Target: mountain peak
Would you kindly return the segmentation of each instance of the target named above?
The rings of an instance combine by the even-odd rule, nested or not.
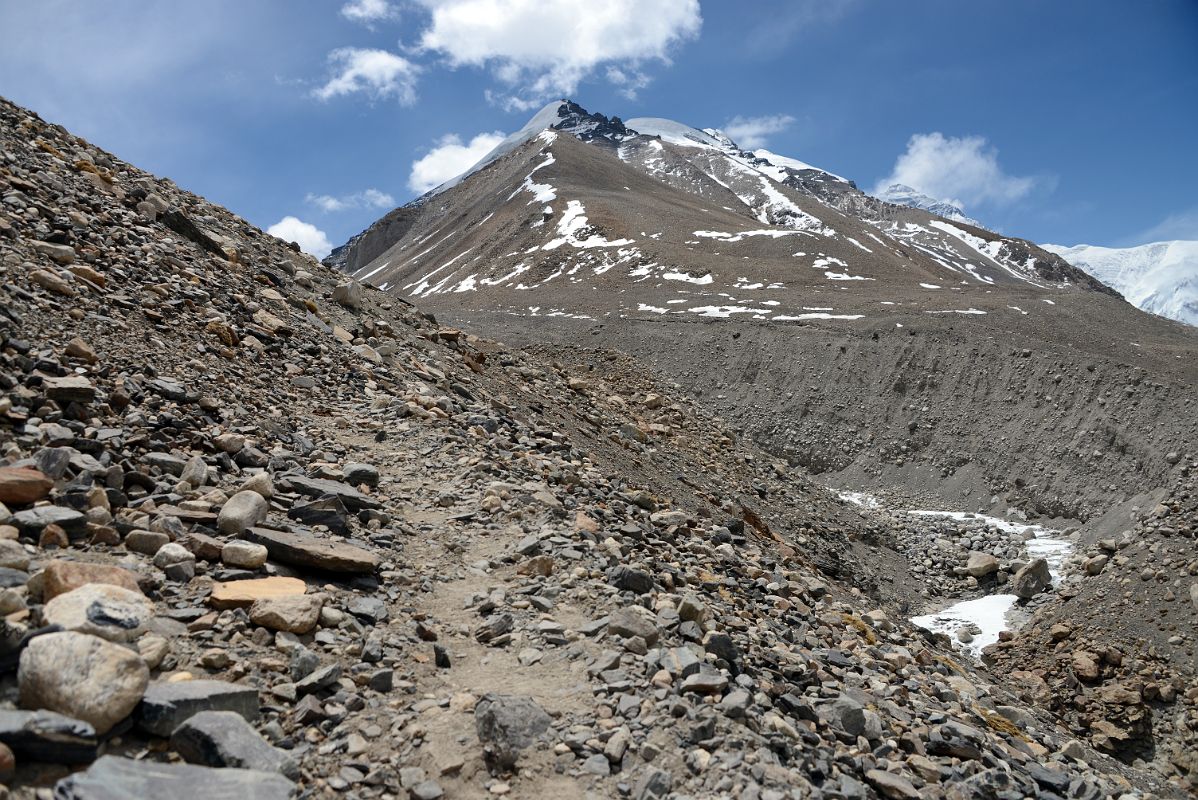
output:
[[[964,210],[959,204],[946,200],[941,200],[921,192],[914,188],[900,183],[894,183],[874,195],[884,201],[890,203],[928,211],[944,218],[965,223],[977,227],[983,227],[979,222],[967,216]]]

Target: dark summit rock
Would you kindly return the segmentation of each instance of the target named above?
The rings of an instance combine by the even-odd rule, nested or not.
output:
[[[309,526],[323,525],[335,532],[344,534],[349,532],[349,517],[346,507],[336,495],[328,495],[306,503],[300,502],[292,506],[287,513],[288,517]]]
[[[95,759],[98,746],[97,734],[92,725],[48,710],[26,711],[0,710],[0,742],[8,746],[19,758],[34,761],[63,764],[87,763]]]
[[[646,572],[619,564],[608,572],[608,583],[623,591],[630,591],[636,594],[646,594],[652,591],[654,583],[653,577]]]
[[[272,746],[238,713],[226,711],[205,711],[194,715],[176,728],[170,739],[171,747],[188,763],[212,767],[233,767],[280,773],[294,779],[299,777],[298,767],[288,754]]]

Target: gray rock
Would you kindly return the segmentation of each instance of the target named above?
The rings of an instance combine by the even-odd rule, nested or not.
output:
[[[213,767],[233,767],[280,773],[294,779],[299,777],[298,765],[289,754],[272,746],[239,714],[229,711],[203,711],[192,716],[176,728],[170,738],[171,747],[188,763]]]
[[[307,534],[280,531],[254,527],[241,534],[244,539],[266,547],[271,558],[278,562],[295,566],[330,572],[351,574],[372,573],[378,568],[380,561],[376,555],[362,548],[335,540],[318,538]]]
[[[73,509],[60,506],[44,506],[16,512],[9,523],[18,528],[22,535],[37,537],[46,526],[52,524],[60,526],[72,537],[83,534],[86,529],[86,518],[84,514]]]
[[[217,526],[221,533],[236,536],[241,534],[246,530],[259,524],[266,519],[269,509],[267,502],[258,492],[246,490],[238,492],[231,497],[222,507],[218,515]]]
[[[276,631],[285,631],[298,634],[307,634],[317,626],[324,598],[323,594],[306,594],[300,595],[260,599],[254,602],[249,611],[250,620],[255,624]]]
[[[965,568],[968,574],[976,578],[980,578],[998,571],[999,567],[999,562],[994,556],[988,553],[974,551],[970,553]]]
[[[515,767],[520,752],[534,743],[550,726],[551,718],[531,697],[487,693],[477,703],[474,711],[477,735],[484,748],[490,762],[500,769],[510,770]]]
[[[636,800],[662,800],[671,792],[673,783],[671,773],[651,766],[647,766],[641,774],[634,787],[632,797]]]
[[[639,636],[650,646],[654,645],[660,637],[660,633],[656,626],[633,608],[621,608],[611,614],[608,624],[608,633],[628,638]]]
[[[367,463],[347,463],[342,470],[346,482],[352,486],[357,486],[363,484],[373,487],[377,487],[380,479],[380,474],[377,468]]]
[[[337,285],[332,292],[332,298],[334,302],[351,309],[360,309],[363,301],[361,284],[353,280]]]
[[[225,565],[237,568],[248,569],[258,569],[266,563],[268,556],[268,549],[263,545],[241,540],[236,540],[224,544],[221,549],[220,558]]]
[[[20,655],[18,677],[21,707],[32,709],[47,709],[89,723],[98,734],[104,734],[136,708],[149,682],[149,669],[136,653],[98,637],[76,632],[58,632],[35,637]]]
[[[681,685],[681,692],[690,692],[707,695],[714,694],[720,694],[727,688],[728,680],[726,676],[718,672],[701,670],[686,678]]]
[[[1047,561],[1043,558],[1036,558],[1021,568],[1015,573],[1012,587],[1016,595],[1024,599],[1029,599],[1042,592],[1051,585],[1051,576]]]
[[[621,564],[611,569],[608,574],[608,583],[623,591],[630,591],[636,594],[646,594],[652,591],[654,584],[653,577],[646,572],[625,566]]]
[[[836,729],[853,737],[859,736],[865,733],[866,725],[865,709],[863,705],[852,698],[843,695],[821,709],[821,715]]]
[[[205,711],[233,711],[249,721],[257,721],[259,714],[259,700],[257,688],[215,680],[194,680],[175,682],[158,681],[149,686],[138,709],[138,724],[144,731],[166,738],[182,723],[196,714]]]
[[[187,461],[179,476],[181,481],[185,481],[194,488],[198,488],[202,486],[207,482],[208,472],[207,464],[201,456],[196,456]]]
[[[127,550],[151,556],[155,555],[163,546],[170,543],[169,535],[161,532],[144,530],[132,530],[125,536],[124,543]]]
[[[353,487],[347,484],[327,479],[311,478],[301,475],[287,474],[278,477],[278,481],[282,487],[306,496],[316,498],[331,495],[338,497],[347,509],[354,511],[366,509],[377,509],[382,507],[380,502],[363,494]]]
[[[168,764],[151,761],[140,761],[114,756],[103,756],[85,771],[71,775],[59,781],[54,788],[54,800],[140,800],[144,798],[176,798],[200,795],[217,800],[287,800],[292,796],[293,783],[282,775],[252,770],[228,768],[220,769],[183,764]]]
[[[309,526],[324,525],[332,531],[344,534],[348,533],[350,528],[348,511],[340,499],[332,494],[304,503],[295,503],[287,512],[287,516]]]

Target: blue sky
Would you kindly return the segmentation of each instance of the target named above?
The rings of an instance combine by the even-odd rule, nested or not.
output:
[[[1122,246],[1169,238],[1198,238],[1198,3],[1188,0],[1130,3],[1111,0],[911,0],[755,0],[751,3],[708,0],[217,0],[189,3],[148,0],[0,0],[0,93],[135,164],[230,208],[265,229],[290,216],[309,249],[338,244],[517,127],[547,100],[566,95],[591,110],[625,117],[662,116],[702,127],[725,127],[737,138],[848,176],[865,189],[899,178],[938,198],[955,200],[988,226],[1041,242]]]

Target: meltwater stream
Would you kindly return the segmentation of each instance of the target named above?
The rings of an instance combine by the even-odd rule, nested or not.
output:
[[[1010,629],[1010,614],[1018,599],[1015,594],[995,594],[956,603],[936,612],[911,618],[913,624],[931,631],[944,633],[952,639],[954,645],[979,660],[984,648],[997,642],[1001,632]],[[1029,559],[1046,558],[1054,587],[1060,583],[1064,561],[1072,551],[1072,544],[1059,536],[1060,532],[1043,526],[1019,523],[975,513],[952,511],[910,510],[905,513],[921,516],[940,517],[963,521],[981,522],[1004,531],[1017,534],[1032,534],[1025,544]],[[842,492],[840,498],[866,508],[879,508],[881,504],[876,498],[857,492]],[[963,627],[975,632],[969,642],[960,641],[956,634]]]

